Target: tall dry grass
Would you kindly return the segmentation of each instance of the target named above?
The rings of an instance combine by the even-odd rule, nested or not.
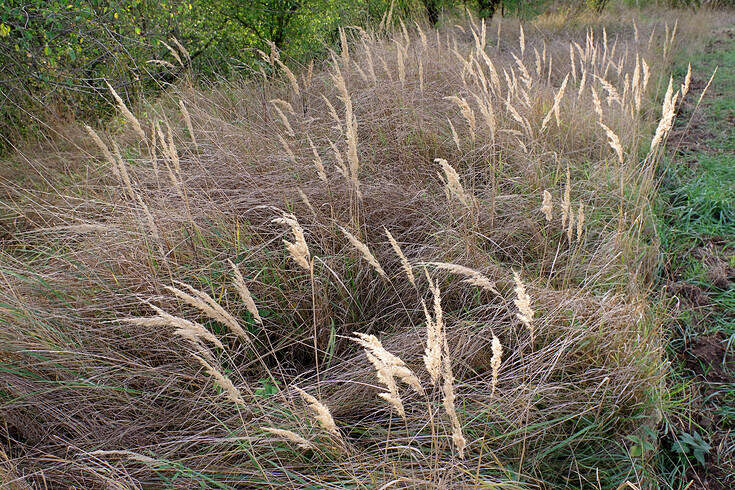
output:
[[[488,26],[468,16],[440,31],[418,24],[394,31],[342,30],[340,52],[313,68],[292,68],[275,50],[262,56],[272,69],[256,80],[173,91],[170,100],[123,111],[117,130],[90,132],[78,149],[89,155],[87,170],[66,181],[51,181],[37,193],[17,182],[2,203],[14,219],[4,225],[0,292],[2,428],[6,473],[34,487],[221,488],[464,487],[507,485],[517,488],[646,484],[652,476],[638,471],[624,438],[659,422],[663,372],[659,329],[646,298],[656,252],[648,213],[655,166],[678,102],[665,65],[679,38],[694,30],[686,23],[602,19],[599,25],[560,31],[557,17],[547,16],[524,28],[511,19]]]

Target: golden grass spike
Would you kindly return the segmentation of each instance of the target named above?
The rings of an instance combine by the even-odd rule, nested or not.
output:
[[[452,263],[436,262],[428,262],[428,264],[449,272],[460,275],[466,278],[462,281],[475,286],[480,287],[492,292],[497,295],[500,295],[496,288],[496,284],[480,272],[471,268]]]
[[[432,383],[435,387],[442,375],[442,361],[443,357],[442,353],[446,345],[443,317],[443,313],[441,305],[441,293],[439,287],[433,281],[425,269],[425,273],[433,299],[433,304],[434,318],[430,314],[422,298],[421,302],[425,315],[426,322],[427,340],[425,351],[425,355],[423,357],[424,363],[431,377]]]
[[[452,134],[453,140],[459,152],[460,151],[461,153],[461,149],[459,137],[453,124],[449,118],[447,118]]]
[[[218,321],[228,327],[228,329],[246,342],[250,340],[250,336],[242,328],[234,317],[223,308],[210,296],[205,292],[198,290],[187,284],[180,281],[175,281],[175,283],[187,291],[171,286],[163,286],[171,293],[182,301],[199,310],[212,319]]]
[[[310,260],[310,253],[304,237],[303,230],[294,215],[284,212],[283,217],[273,219],[272,222],[284,224],[290,226],[295,239],[294,243],[283,240],[283,242],[295,262],[307,271],[311,271]]]
[[[530,306],[530,297],[527,293],[524,285],[518,273],[513,271],[514,280],[516,284],[514,291],[516,294],[516,298],[514,302],[519,311],[516,315],[519,320],[529,329],[531,336],[531,341],[533,342],[535,335],[533,324],[534,311]]]
[[[416,288],[415,278],[413,273],[412,268],[408,260],[402,251],[399,245],[394,238],[387,228],[384,227],[384,230],[388,238],[390,243],[396,254],[401,260],[402,267],[410,283]]]
[[[444,98],[454,102],[458,105],[463,116],[466,120],[470,128],[470,135],[473,142],[475,141],[476,129],[476,118],[474,112],[465,99],[455,96],[449,96]]]
[[[263,322],[255,303],[242,275],[239,270],[238,266],[233,263],[230,259],[226,260],[233,270],[234,277],[233,280],[233,284],[238,292],[247,309],[253,316],[256,322],[262,324]]]
[[[276,58],[275,61],[284,71],[291,85],[296,97],[300,97],[300,88],[297,80],[295,76],[291,70],[278,58]]]
[[[339,432],[329,409],[326,405],[322,404],[318,399],[296,386],[296,390],[309,405],[309,407],[315,415],[315,419],[323,426],[325,430],[341,439],[341,436]]]
[[[281,119],[281,121],[286,128],[286,134],[293,138],[296,134],[291,127],[291,124],[286,116],[277,102],[279,99],[274,99],[270,101]],[[292,105],[286,102],[289,106]],[[291,111],[293,114],[293,107]],[[280,102],[285,102],[284,100]]]
[[[343,63],[345,67],[348,67],[350,59],[349,47],[346,34],[344,27],[339,27],[339,33],[341,48],[341,54]]]
[[[155,306],[148,304],[156,311],[157,316],[145,318],[134,318],[125,320],[125,322],[134,325],[153,327],[170,327],[175,328],[174,334],[179,335],[194,342],[199,342],[201,340],[209,341],[219,348],[224,349],[223,344],[209,331],[204,326],[197,322],[193,322],[170,314]]]
[[[316,446],[309,441],[303,437],[290,430],[273,428],[267,427],[261,427],[262,430],[270,433],[276,436],[281,439],[294,443],[301,449],[316,449]]]
[[[689,63],[688,66],[688,70],[686,75],[685,80],[681,87],[681,96],[682,100],[685,98],[689,90],[692,76],[691,63]]]
[[[174,58],[181,67],[184,68],[185,66],[179,54],[175,49],[165,42],[165,41],[161,40],[160,42],[164,45]]]
[[[89,126],[85,124],[84,127],[95,143],[100,149],[108,162],[111,166],[112,172],[118,172],[116,163],[115,159],[107,146],[101,139],[94,129]]]
[[[403,382],[411,387],[420,394],[425,394],[424,390],[415,374],[409,369],[401,359],[385,350],[380,341],[373,335],[368,335],[363,333],[355,332],[352,340],[360,344],[365,349],[366,355],[375,368],[379,381],[387,387],[390,392],[378,394],[390,404],[391,404],[398,414],[400,416],[405,419],[405,412],[395,379],[397,377]]]
[[[194,358],[198,360],[205,369],[205,371],[213,377],[218,385],[224,390],[229,400],[241,406],[246,406],[245,401],[244,401],[240,392],[231,381],[231,380],[211,365],[205,360],[197,355],[193,355]]]
[[[553,208],[552,203],[552,195],[547,191],[549,190],[544,190],[543,195],[543,200],[541,210],[544,214],[547,221],[549,223],[552,219]]]
[[[327,185],[328,181],[323,162],[313,142],[309,136],[307,136],[307,139],[314,155],[314,159],[313,162],[317,170],[317,174],[320,179]]]
[[[618,136],[607,126],[601,122],[597,123],[605,130],[608,138],[608,142],[610,146],[615,152],[621,165],[624,163],[624,158],[623,149]]]
[[[377,260],[371,252],[368,247],[347,230],[341,226],[338,227],[348,239],[353,246],[360,252],[365,260],[378,272],[380,276],[387,279],[387,276]]]
[[[498,379],[498,375],[502,360],[503,349],[498,337],[493,334],[492,344],[491,345],[492,353],[492,357],[490,362],[492,371],[491,387],[491,399],[495,392]]]
[[[569,221],[569,222],[567,230],[567,236],[569,244],[571,244],[574,236],[574,229],[575,219],[574,215],[571,211],[571,209],[570,208]]]
[[[672,94],[673,90],[673,79],[671,76],[668,87],[664,98],[661,118],[653,139],[651,143],[651,148],[649,153],[653,152],[671,128],[675,114],[676,105],[676,101],[678,98],[679,92]]]
[[[470,201],[465,193],[458,174],[454,168],[445,159],[437,158],[434,161],[440,164],[444,172],[446,179],[445,185],[449,195],[456,197],[463,205],[468,206]]]
[[[126,119],[130,122],[134,129],[143,140],[145,140],[146,136],[138,120],[126,106],[123,100],[109,83],[110,82],[105,82],[117,102],[119,108],[123,114]]]

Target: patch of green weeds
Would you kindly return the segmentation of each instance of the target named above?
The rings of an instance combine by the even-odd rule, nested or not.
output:
[[[735,344],[735,287],[727,271],[733,267],[735,246],[735,160],[731,157],[735,146],[735,100],[729,95],[735,92],[735,41],[719,40],[690,60],[680,61],[678,69],[685,71],[689,61],[696,78],[706,80],[718,65],[718,72],[695,117],[710,139],[698,141],[697,150],[689,153],[677,152],[661,169],[658,201],[655,206],[662,257],[661,281],[675,296],[675,314],[670,325],[669,355],[672,361],[673,375],[669,378],[670,396],[680,399],[679,408],[664,417],[667,422],[659,440],[658,464],[662,482],[666,481],[666,488],[681,488],[669,482],[691,480],[693,474],[704,476],[729,488],[734,481],[713,447],[721,435],[731,430],[735,415],[731,407],[735,399],[735,375],[730,366]],[[692,108],[702,89],[690,96]]]

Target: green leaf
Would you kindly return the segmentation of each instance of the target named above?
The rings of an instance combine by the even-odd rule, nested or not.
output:
[[[10,27],[3,23],[0,23],[0,37],[5,37],[9,35],[10,31]]]

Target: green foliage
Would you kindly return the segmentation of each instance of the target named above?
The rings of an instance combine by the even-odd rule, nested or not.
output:
[[[680,454],[683,458],[690,454],[703,466],[705,463],[705,455],[713,448],[710,444],[706,442],[698,432],[696,430],[691,434],[685,432],[681,434],[679,438],[672,446],[673,451]]]

